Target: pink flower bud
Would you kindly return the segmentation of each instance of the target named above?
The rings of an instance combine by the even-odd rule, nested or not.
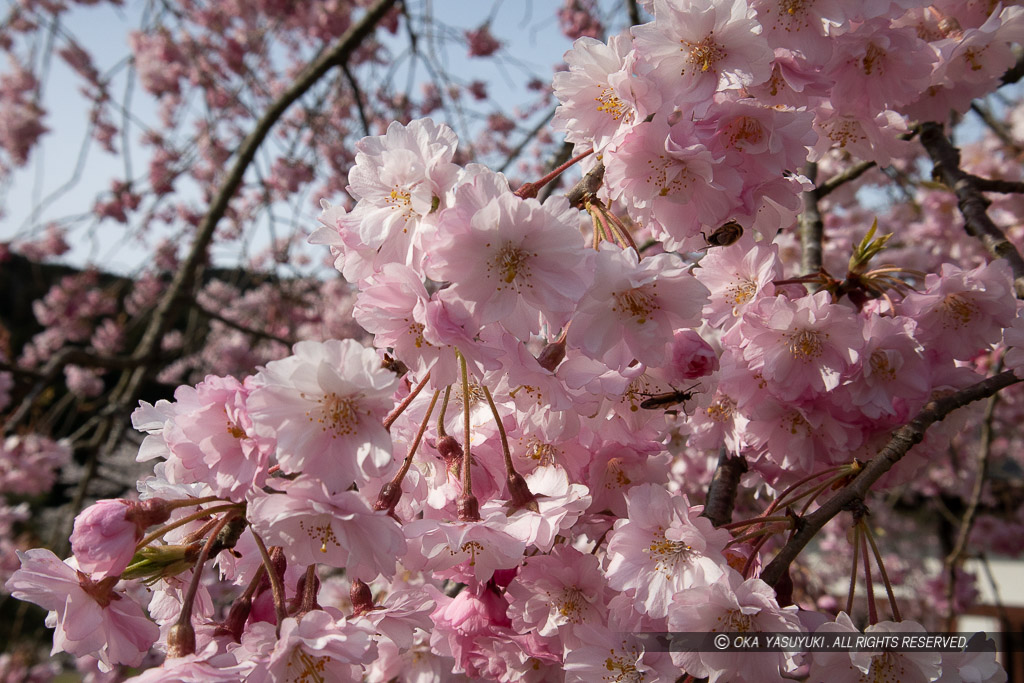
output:
[[[675,383],[707,376],[719,368],[718,358],[714,350],[694,330],[682,329],[675,332],[671,346],[671,360],[668,368],[669,378],[671,382]]]
[[[371,590],[367,584],[361,580],[355,579],[351,585],[350,592],[350,597],[353,607],[353,616],[360,616],[374,609],[374,603]]]
[[[136,522],[128,518],[132,503],[117,498],[99,501],[81,512],[76,518],[71,538],[72,550],[82,571],[92,573],[98,572],[108,575],[120,574],[129,564],[135,552],[136,545],[142,537],[143,531]]]

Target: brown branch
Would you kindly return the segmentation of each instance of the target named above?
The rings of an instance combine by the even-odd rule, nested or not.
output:
[[[715,527],[721,527],[731,521],[738,488],[742,475],[748,471],[747,461],[741,456],[730,455],[723,445],[720,451],[718,464],[708,489],[708,494],[704,509],[701,515],[708,518]]]
[[[977,101],[971,104],[971,110],[977,114],[993,133],[1014,156],[1019,156],[1023,151],[1020,145],[1014,139],[1006,125],[994,116],[988,108]]]
[[[192,304],[199,313],[213,320],[218,321],[231,328],[257,338],[278,342],[290,348],[297,342],[271,333],[247,327],[206,308],[197,301],[193,301]]]
[[[1001,84],[1006,85],[1018,82],[1024,77],[1024,51],[1017,50],[1017,62],[1004,73],[1001,78]]]
[[[638,4],[636,0],[624,0],[631,25],[638,25],[642,23]]]
[[[346,63],[342,63],[341,66],[342,71],[349,85],[353,92],[353,98],[355,102],[357,111],[363,131],[363,136],[370,136],[371,132],[370,123],[364,108],[362,91],[357,81]]]
[[[802,193],[804,209],[799,218],[799,231],[802,250],[801,255],[801,272],[807,274],[819,272],[823,264],[823,250],[824,228],[823,220],[818,205],[818,197],[815,190]],[[817,173],[817,163],[809,162],[803,170],[803,174],[814,183]]]
[[[254,129],[241,144],[234,162],[201,222],[189,253],[181,265],[167,291],[159,303],[135,355],[145,358],[153,353],[170,324],[170,313],[194,279],[200,264],[206,260],[209,245],[212,240],[216,226],[227,210],[230,201],[240,187],[246,172],[255,157],[257,151],[272,128],[290,106],[312,88],[329,70],[346,62],[389,10],[393,7],[397,0],[377,0],[356,23],[314,62],[308,66],[268,109],[257,123]],[[145,370],[140,370],[132,380],[132,387],[137,387]]]
[[[1007,194],[1024,193],[1024,182],[985,178],[969,174],[965,174],[970,180],[974,187],[981,192],[989,192]]]
[[[761,574],[760,578],[771,585],[775,585],[786,573],[791,563],[827,522],[852,503],[865,498],[871,486],[908,452],[912,446],[920,442],[931,424],[942,420],[953,411],[976,401],[993,395],[998,391],[1019,381],[1011,371],[1005,371],[959,391],[951,395],[931,401],[914,419],[894,432],[889,441],[850,484],[828,499],[814,512],[802,518],[799,529],[790,539]]]
[[[535,141],[538,135],[547,127],[555,113],[556,108],[550,109],[524,137],[508,154],[503,164],[496,170],[499,172],[504,172],[522,153],[531,142]]]
[[[200,223],[190,250],[156,307],[132,358],[139,362],[131,374],[123,374],[109,401],[114,419],[108,420],[99,426],[94,437],[106,453],[113,452],[125,431],[125,420],[116,418],[138,398],[143,382],[151,370],[148,366],[158,353],[161,341],[172,324],[173,315],[180,305],[188,305],[188,290],[194,287],[200,267],[207,260],[208,250],[217,225],[226,212],[258,150],[273,127],[291,105],[304,95],[331,69],[345,63],[398,0],[377,0],[342,36],[299,74],[291,85],[272,103],[240,146],[237,155]],[[88,451],[87,474],[94,473],[101,448]],[[79,483],[74,500],[80,506],[91,476],[84,476]]]
[[[951,188],[957,197],[959,208],[964,217],[966,232],[981,241],[990,254],[997,258],[1006,258],[1013,272],[1015,293],[1018,298],[1024,298],[1024,260],[1013,244],[1008,241],[1003,233],[992,221],[986,212],[989,202],[982,194],[970,176],[960,168],[960,154],[943,132],[940,123],[926,122],[920,125],[920,140],[934,163],[933,177]]]
[[[596,194],[602,183],[605,169],[602,161],[598,161],[596,165],[575,184],[566,194],[566,196],[572,206],[582,209],[585,200],[590,196]]]
[[[5,430],[9,432],[26,417],[32,406],[44,390],[54,382],[67,365],[75,365],[113,369],[129,369],[138,367],[141,361],[130,357],[106,356],[78,347],[64,347],[52,356],[40,372],[34,374],[38,379],[15,411],[5,423]]]
[[[864,161],[849,167],[849,168],[833,176],[824,182],[816,186],[812,192],[816,199],[820,200],[846,183],[855,180],[869,170],[877,165],[875,161]]]
[[[993,436],[993,419],[996,405],[998,401],[998,393],[988,399],[982,424],[978,455],[976,461],[976,476],[972,489],[971,495],[961,521],[955,545],[944,561],[947,574],[946,596],[948,605],[947,626],[952,628],[955,613],[954,609],[956,581],[956,571],[965,554],[970,534],[975,521],[987,478],[988,468],[988,460],[990,455]]]

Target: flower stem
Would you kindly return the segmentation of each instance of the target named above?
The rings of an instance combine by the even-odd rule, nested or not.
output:
[[[430,372],[428,371],[421,381],[414,387],[408,396],[399,403],[391,413],[387,416],[383,422],[384,428],[389,431],[394,422],[399,417],[418,395],[426,385],[430,378]]]
[[[780,507],[785,499],[799,487],[806,483],[826,474],[835,472],[846,467],[845,465],[840,465],[825,469],[802,478],[786,489],[770,504],[763,514],[767,515]]]
[[[444,424],[447,408],[450,398],[452,386],[449,384],[446,388],[437,420],[437,426],[436,430],[439,438],[447,436],[447,433]]]
[[[196,520],[211,516],[221,512],[226,512],[232,510],[241,510],[245,508],[244,504],[238,503],[231,503],[210,508],[202,509],[194,513],[166,525],[160,527],[143,538],[136,546],[136,550],[143,548],[170,531]]]
[[[516,196],[521,197],[535,197],[538,191],[542,188],[549,182],[553,180],[566,170],[594,152],[593,147],[587,151],[570,159],[534,183],[526,183],[515,192]]]
[[[257,532],[250,526],[251,530],[259,551],[270,582],[274,601],[275,614],[277,621],[276,629],[278,637],[284,620],[287,616],[285,604],[285,597],[284,588],[280,577],[277,573],[266,546],[264,542]]]
[[[241,512],[237,509],[232,509],[227,512],[213,529],[203,546],[196,562],[188,589],[182,601],[182,608],[176,624],[190,629],[194,602],[197,593],[205,563],[209,558],[209,554],[221,531],[230,521]]]
[[[498,429],[506,471],[509,476],[515,474],[515,470],[511,455],[506,432],[499,413],[488,388],[482,385],[483,391],[487,400]]]
[[[885,569],[883,560],[869,526],[866,523],[864,527],[866,538],[869,543],[885,587],[893,614],[893,620],[899,623],[902,619],[890,580]]]
[[[400,485],[411,466],[412,461],[428,425],[435,405],[440,394],[440,390],[435,390],[429,406],[418,431],[411,445],[401,468],[392,480],[392,484]]]
[[[862,551],[869,616],[869,624],[873,625],[878,622],[877,608],[874,597],[873,584],[871,573],[870,560],[867,547],[867,535],[866,524],[862,519],[859,525],[860,529],[860,540]]]
[[[471,433],[470,396],[467,361],[461,352],[457,352],[460,368],[463,399],[464,434],[463,453],[463,470],[462,474],[463,496],[472,496],[471,459],[471,450],[470,445]]]
[[[858,563],[859,545],[860,525],[854,527],[854,538],[852,543],[853,547],[853,560],[851,564],[852,568],[846,610],[847,615],[852,613],[854,596],[855,596],[857,569]]]

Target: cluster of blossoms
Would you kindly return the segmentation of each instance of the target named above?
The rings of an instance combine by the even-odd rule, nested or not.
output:
[[[792,228],[811,182],[794,171],[836,149],[882,164],[901,152],[905,119],[940,105],[961,108],[1006,69],[1024,14],[1012,7],[987,15],[949,3],[880,2],[852,12],[833,3],[787,11],[767,1],[656,0],[647,4],[655,19],[605,43],[581,38],[555,82],[558,124],[583,158],[600,159],[604,185],[573,204],[563,196],[537,200],[537,184],[513,190],[504,176],[481,166],[456,164],[456,135],[445,126],[423,118],[360,141],[349,179],[352,209],[326,205],[314,242],[330,246],[340,272],[357,287],[352,316],[373,337],[372,349],[353,339],[303,342],[243,379],[213,375],[133,414],[134,427],[147,434],[137,459],[155,462],[153,475],[139,483],[140,500],[102,500],[77,516],[67,561],[42,548],[25,552],[6,590],[51,611],[55,650],[96,657],[102,667],[153,665],[135,680],[422,680],[454,673],[495,680],[674,680],[684,674],[713,681],[880,680],[894,670],[906,681],[1007,680],[991,653],[762,653],[664,652],[639,635],[645,632],[854,632],[847,612],[814,612],[758,577],[769,538],[797,527],[787,507],[849,484],[893,433],[933,399],[984,378],[965,364],[996,344],[1017,315],[1010,270],[1002,260],[967,269],[947,264],[909,284],[867,264],[886,242],[871,233],[855,248],[846,280],[786,271],[776,233]],[[720,448],[746,459],[773,501],[761,517],[716,527],[686,496],[687,479],[701,477]],[[873,620],[870,633],[922,631],[895,613],[893,622]],[[868,555],[865,525],[858,521],[856,537]],[[637,248],[641,232],[662,248]],[[1024,365],[1011,351],[1007,366]]]

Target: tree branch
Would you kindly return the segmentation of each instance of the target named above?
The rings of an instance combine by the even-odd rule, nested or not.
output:
[[[996,258],[1006,258],[1014,275],[1014,288],[1017,298],[1024,298],[1024,260],[1013,244],[1008,241],[1003,233],[992,221],[987,213],[988,202],[969,175],[960,168],[960,154],[943,132],[940,124],[933,122],[925,122],[921,124],[920,140],[934,163],[933,177],[950,187],[957,196],[959,208],[965,220],[965,228],[969,234],[981,240],[987,250]]]
[[[817,273],[823,266],[823,250],[824,228],[822,217],[818,205],[818,196],[815,190],[803,193],[804,210],[800,216],[799,223],[801,246],[801,273],[806,274]],[[803,170],[803,174],[814,183],[817,175],[817,163],[809,162]]]
[[[718,465],[709,486],[707,499],[702,516],[707,517],[715,527],[721,527],[731,521],[740,479],[743,474],[748,471],[747,461],[741,456],[730,455],[723,445],[720,452]]]
[[[981,192],[989,192],[1007,194],[1020,193],[1024,193],[1024,182],[984,178],[969,174],[965,174],[977,190]]]
[[[587,197],[596,193],[600,187],[603,180],[605,169],[603,162],[598,161],[596,165],[575,184],[565,195],[573,207],[582,208],[584,202]]]
[[[858,178],[866,172],[877,165],[875,161],[863,161],[850,167],[830,178],[826,181],[818,185],[812,192],[818,201],[837,189],[844,184],[852,181]]]
[[[760,578],[772,586],[782,579],[792,562],[823,526],[845,508],[855,501],[864,499],[872,485],[909,451],[911,447],[922,440],[927,429],[931,424],[942,420],[956,409],[992,395],[1004,388],[1020,381],[1011,371],[1005,371],[959,391],[951,395],[931,401],[912,421],[895,431],[889,441],[850,484],[831,497],[812,513],[803,518],[800,527],[761,574]]]

